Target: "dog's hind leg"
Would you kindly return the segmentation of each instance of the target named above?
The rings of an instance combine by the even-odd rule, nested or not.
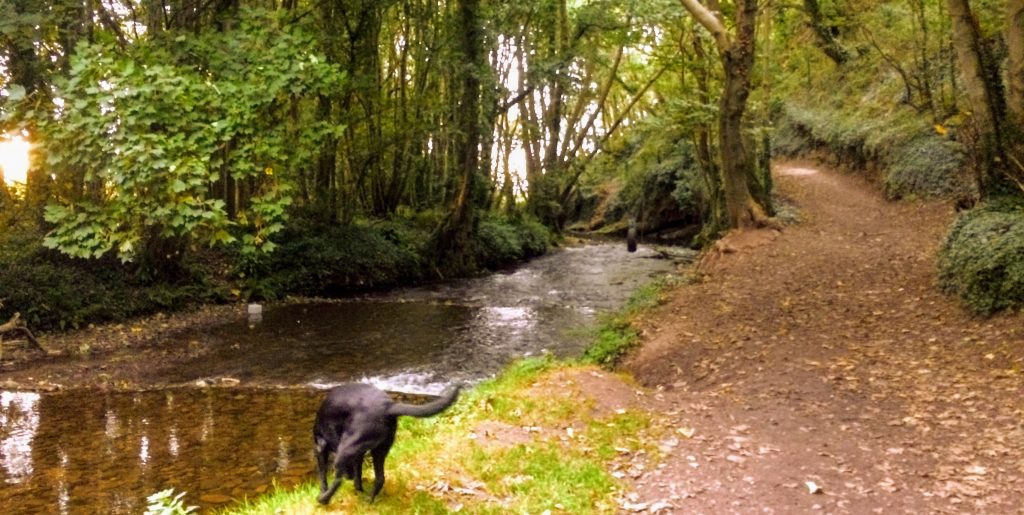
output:
[[[384,466],[385,460],[394,441],[393,438],[389,438],[370,451],[373,460],[374,474],[374,486],[370,497],[371,503],[382,489],[385,479],[385,468]]]
[[[352,463],[348,473],[349,477],[353,480],[355,490],[359,492],[363,492],[362,473],[364,458],[365,457],[361,456]]]
[[[326,491],[328,487],[327,483],[328,463],[329,451],[327,441],[316,437],[315,441],[314,452],[317,464],[317,471],[320,484],[320,492],[322,493]]]
[[[318,502],[324,505],[328,504],[331,498],[337,491],[346,476],[352,475],[353,467],[357,460],[361,460],[365,454],[365,450],[358,448],[358,439],[354,437],[350,437],[343,440],[339,445],[334,459],[335,477],[330,486],[318,496]]]

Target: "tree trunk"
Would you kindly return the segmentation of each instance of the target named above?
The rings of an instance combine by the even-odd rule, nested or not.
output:
[[[715,150],[712,143],[712,127],[702,121],[695,129],[694,135],[696,156],[701,169],[701,173],[708,196],[704,214],[704,230],[702,234],[716,234],[723,221],[723,213],[724,201],[722,197],[721,176],[719,165],[715,159]],[[710,105],[712,97],[709,84],[710,78],[710,64],[699,35],[695,34],[693,38],[693,52],[699,63],[694,74],[698,98],[703,105]]]
[[[0,358],[3,354],[3,334],[9,332],[18,332],[23,334],[29,343],[31,347],[45,354],[48,353],[39,343],[33,334],[28,328],[26,324],[20,318],[21,314],[16,312],[8,321],[0,325]]]
[[[1019,130],[1024,130],[1024,0],[1007,0],[1006,38],[1008,59],[1007,74],[1007,106],[1011,121]]]
[[[998,95],[986,72],[986,54],[977,21],[972,12],[968,0],[945,0],[952,21],[953,41],[974,125],[977,131],[980,148],[980,162],[976,171],[976,179],[979,192],[984,195],[989,183],[989,178],[1001,152],[999,137],[1000,126],[999,111],[996,106]]]
[[[845,63],[849,60],[849,54],[836,39],[837,33],[835,24],[831,23],[822,15],[819,4],[817,0],[804,0],[804,8],[810,19],[809,23],[823,52],[837,65],[841,65]]]
[[[746,147],[743,136],[743,121],[750,90],[750,75],[753,69],[755,54],[755,31],[758,11],[757,0],[738,0],[735,9],[735,35],[730,35],[715,13],[706,8],[696,0],[680,0],[696,20],[711,32],[718,48],[724,73],[724,83],[719,105],[719,145],[725,213],[730,227],[765,226],[768,222],[767,209],[754,198],[749,187],[749,181],[755,178],[755,165],[752,154]]]
[[[475,202],[480,185],[479,174],[480,112],[480,80],[482,33],[480,21],[480,0],[461,0],[458,5],[459,49],[462,59],[460,70],[460,96],[456,120],[455,155],[459,176],[456,194],[448,216],[440,227],[434,243],[439,260],[444,269],[454,272],[467,272],[475,267],[472,252],[472,232],[476,224]]]

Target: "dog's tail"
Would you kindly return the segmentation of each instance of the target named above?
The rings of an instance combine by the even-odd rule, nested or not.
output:
[[[398,403],[393,404],[388,410],[388,415],[399,416],[429,417],[439,413],[447,408],[455,402],[462,386],[460,385],[454,385],[446,389],[435,401],[420,405],[414,405]]]

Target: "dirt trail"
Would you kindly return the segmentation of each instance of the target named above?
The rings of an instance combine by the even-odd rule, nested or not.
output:
[[[935,287],[935,253],[953,215],[947,204],[916,202],[886,203],[874,188],[860,180],[805,163],[790,163],[777,166],[777,188],[797,205],[802,221],[780,233],[756,232],[726,238],[729,250],[710,259],[703,282],[677,289],[670,300],[643,321],[645,344],[623,366],[644,385],[657,388],[662,419],[678,428],[662,448],[667,454],[636,477],[634,505],[665,507],[678,513],[1024,513],[1024,317],[1008,313],[986,320],[969,315]]]

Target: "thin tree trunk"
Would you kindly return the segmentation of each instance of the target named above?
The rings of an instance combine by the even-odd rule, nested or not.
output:
[[[481,82],[478,75],[482,56],[482,30],[480,24],[480,0],[460,0],[457,11],[457,23],[460,30],[459,50],[462,58],[459,103],[456,119],[456,130],[455,157],[459,175],[459,182],[449,215],[443,223],[435,240],[435,248],[442,265],[448,270],[459,272],[471,270],[475,266],[471,250],[471,237],[475,222],[475,203],[476,191],[479,185],[480,101]]]
[[[1011,121],[1019,129],[1024,130],[1024,0],[1007,0],[1006,38],[1008,59],[1007,74],[1007,106]]]

